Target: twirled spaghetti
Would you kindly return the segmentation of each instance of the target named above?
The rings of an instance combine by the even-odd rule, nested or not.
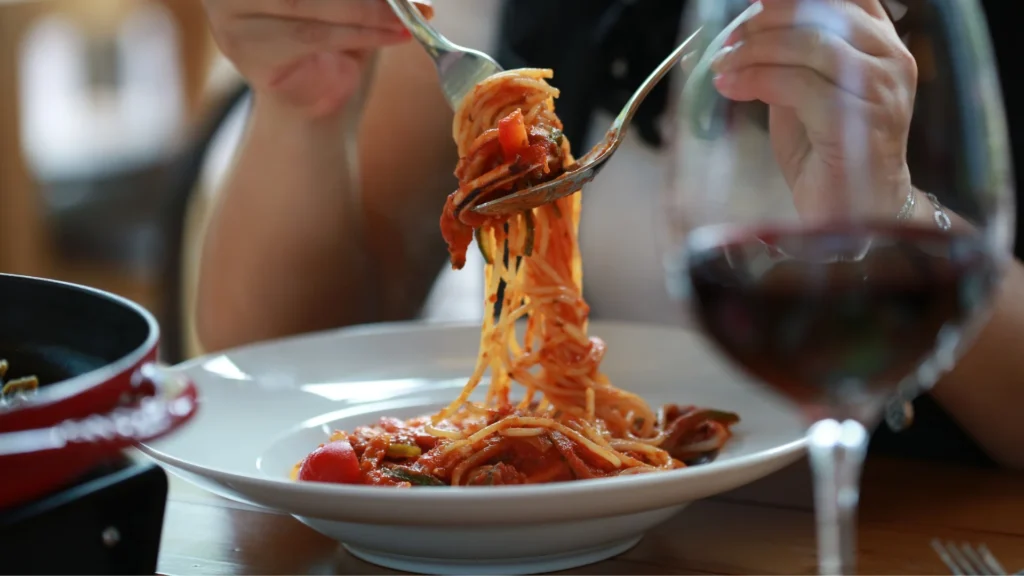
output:
[[[672,469],[706,458],[727,442],[738,416],[719,411],[669,405],[656,412],[642,398],[614,386],[599,370],[606,344],[587,334],[589,308],[582,297],[582,266],[577,238],[581,199],[578,193],[526,212],[500,218],[482,217],[471,207],[558,176],[573,160],[553,105],[559,91],[547,83],[551,70],[519,69],[492,76],[477,86],[457,111],[452,132],[461,158],[455,172],[461,185],[446,201],[440,223],[455,269],[464,266],[467,248],[475,238],[486,261],[486,307],[476,368],[458,398],[437,414],[404,422],[386,418],[376,425],[356,428],[352,433],[339,432],[295,468],[299,479],[389,485],[488,485],[550,482]],[[468,399],[489,372],[490,378],[484,403],[472,403]],[[510,398],[513,381],[523,385],[525,393],[517,403]],[[525,319],[521,341],[516,328]]]

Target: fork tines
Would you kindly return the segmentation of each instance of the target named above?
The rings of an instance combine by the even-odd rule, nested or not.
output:
[[[975,548],[968,544],[964,543],[959,546],[951,542],[944,543],[938,539],[934,539],[930,542],[932,547],[954,575],[1004,575],[1008,573],[984,544]]]

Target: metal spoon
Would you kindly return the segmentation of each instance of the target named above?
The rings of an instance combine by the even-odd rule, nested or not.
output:
[[[579,191],[585,183],[589,182],[595,178],[620,145],[630,122],[642,102],[657,83],[676,65],[686,57],[694,53],[691,49],[702,29],[698,29],[673,51],[648,77],[627,102],[613,122],[604,139],[567,169],[562,175],[548,182],[472,207],[475,212],[488,215],[500,215],[521,212],[546,204]]]
[[[493,58],[482,52],[470,49],[453,43],[431,26],[416,7],[408,0],[387,0],[391,8],[417,41],[421,44],[434,61],[441,83],[442,89],[452,109],[457,110],[463,99],[475,86],[488,77],[503,71]]]

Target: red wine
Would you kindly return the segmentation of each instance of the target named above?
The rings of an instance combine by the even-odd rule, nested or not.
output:
[[[735,361],[755,376],[803,405],[849,405],[877,399],[890,392],[932,355],[940,338],[957,338],[974,310],[986,303],[994,288],[998,268],[978,236],[912,228],[861,227],[850,228],[745,230],[705,228],[692,233],[687,268],[693,290],[692,305],[707,334]]]

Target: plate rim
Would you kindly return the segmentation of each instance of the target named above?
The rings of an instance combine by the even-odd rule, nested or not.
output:
[[[575,494],[582,490],[596,496],[626,489],[649,490],[716,475],[739,471],[777,461],[791,463],[807,448],[807,437],[802,436],[792,441],[752,453],[676,470],[582,481],[529,485],[475,487],[471,486],[446,487],[442,490],[390,490],[377,486],[347,485],[313,482],[300,482],[260,475],[255,467],[252,474],[243,474],[219,468],[198,465],[169,454],[145,443],[138,444],[138,448],[149,457],[175,468],[204,477],[213,477],[219,482],[242,483],[260,488],[300,496],[323,497],[337,499],[374,499],[390,505],[427,500],[441,504],[478,504]],[[333,337],[345,339],[378,334],[479,329],[479,324],[474,322],[423,321],[413,320],[347,326],[257,342],[203,355],[169,367],[172,372],[186,373],[217,357],[241,353],[252,353],[263,348],[284,344],[299,345],[303,342]],[[638,329],[677,333],[681,332],[700,337],[700,331],[671,326],[614,320],[595,320],[588,323],[594,328]],[[202,392],[200,388],[199,407],[202,411]]]

